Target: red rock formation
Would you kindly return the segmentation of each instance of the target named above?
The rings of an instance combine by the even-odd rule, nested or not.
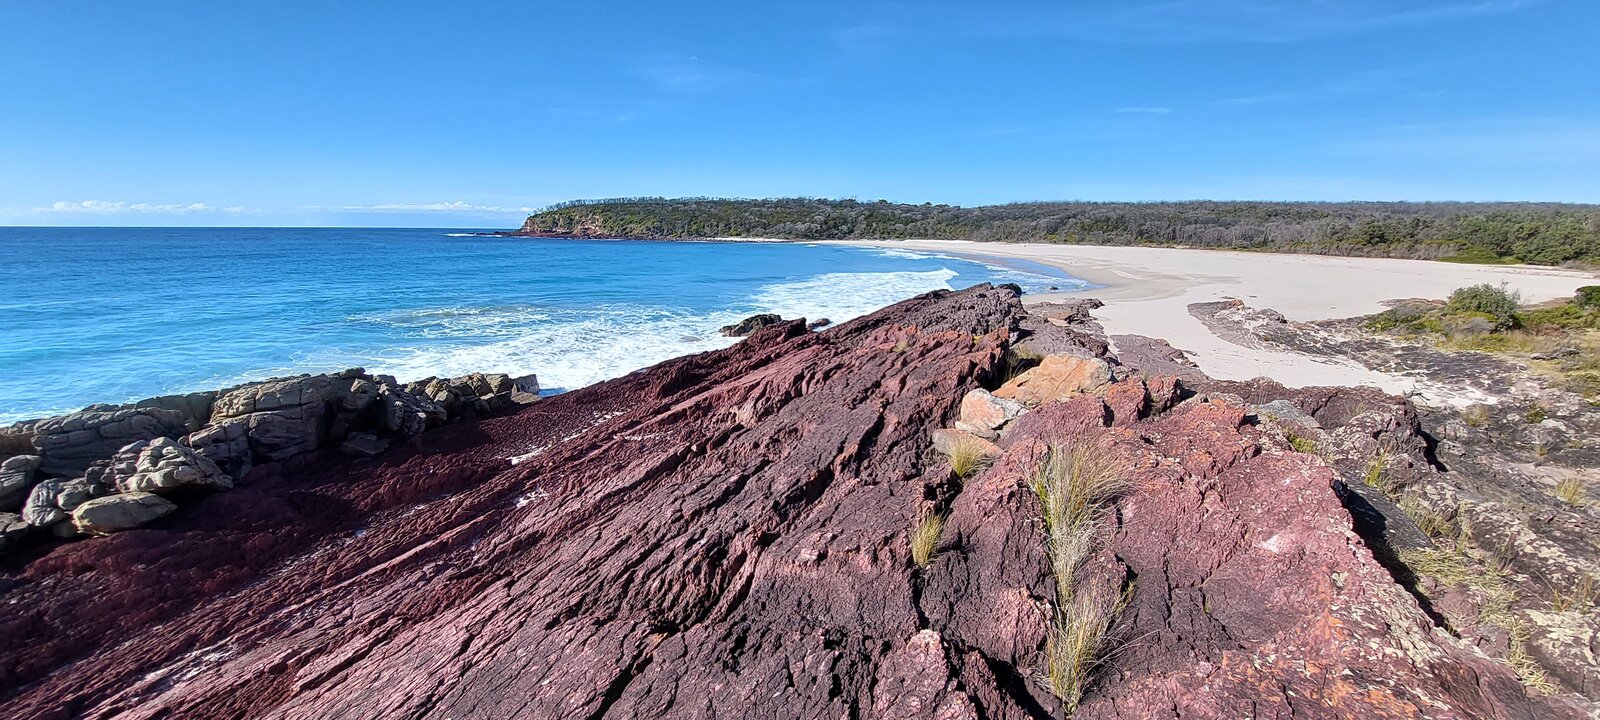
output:
[[[1092,395],[1053,417],[1049,406],[1024,416],[1036,441],[1010,443],[997,465],[961,485],[929,447],[931,430],[949,425],[966,391],[996,382],[1008,335],[1022,312],[1010,287],[917,298],[818,334],[796,321],[761,330],[730,350],[691,356],[539,403],[509,417],[427,433],[417,446],[373,460],[315,456],[257,469],[234,490],[194,504],[149,528],[57,547],[0,577],[0,716],[21,718],[406,717],[795,717],[1014,718],[1059,716],[1059,705],[1037,681],[1053,584],[1043,553],[1036,500],[1023,483],[1042,442],[1065,433],[1102,433],[1138,464],[1138,491],[1122,501],[1097,566],[1124,568],[1136,587],[1112,655],[1078,717],[1558,717],[1560,709],[1524,695],[1512,674],[1437,630],[1362,546],[1330,486],[1331,472],[1309,457],[1262,453],[1241,406],[1195,402],[1154,419],[1106,430],[1111,413]],[[937,554],[924,569],[912,563],[907,531],[931,510],[950,514]]]

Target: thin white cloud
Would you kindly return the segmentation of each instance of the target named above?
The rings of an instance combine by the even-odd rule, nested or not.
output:
[[[1164,115],[1173,113],[1176,109],[1171,107],[1149,106],[1130,106],[1114,108],[1113,112],[1119,114],[1145,114]]]
[[[215,207],[202,202],[184,204],[180,203],[131,203],[124,201],[92,200],[58,201],[49,206],[33,208],[33,212],[44,214],[56,214],[111,215],[128,214],[149,215],[156,214],[179,215],[201,213],[243,214],[250,211],[242,206]]]
[[[1073,38],[1087,41],[1149,44],[1229,42],[1280,43],[1509,14],[1531,8],[1548,0],[1408,0],[1402,4],[1387,0],[1107,0],[1086,0],[1046,7],[991,4],[978,8],[962,4],[931,2],[917,4],[893,2],[851,9],[851,26],[877,27],[875,19],[904,36],[1007,38]],[[842,44],[851,36],[835,33],[835,43]],[[880,43],[888,34],[878,32],[873,38]]]
[[[342,205],[341,210],[353,212],[409,212],[420,213],[443,212],[493,214],[519,214],[535,212],[539,208],[529,207],[512,207],[474,204],[461,201],[418,203],[385,203],[366,205]]]

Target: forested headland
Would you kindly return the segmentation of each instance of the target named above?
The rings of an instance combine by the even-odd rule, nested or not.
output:
[[[1176,246],[1360,256],[1377,256],[1495,263],[1600,264],[1600,206],[1547,203],[1255,202],[1198,201],[1147,203],[1039,202],[974,207],[824,199],[618,198],[560,203],[529,217],[518,234],[566,237],[655,239],[770,238],[810,240],[849,239],[961,239],[973,241]]]

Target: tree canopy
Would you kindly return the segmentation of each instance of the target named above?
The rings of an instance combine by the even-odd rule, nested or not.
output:
[[[1521,262],[1550,265],[1600,261],[1600,205],[1537,203],[1403,203],[1381,202],[1317,203],[1199,201],[1152,203],[1040,202],[973,207],[805,198],[750,199],[637,197],[565,202],[529,217],[520,232],[535,235],[661,239],[732,237],[796,239],[962,239],[975,241],[1178,246],[1362,256],[1380,256],[1484,262]]]

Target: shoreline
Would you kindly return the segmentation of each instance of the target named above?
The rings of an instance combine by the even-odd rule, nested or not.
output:
[[[1528,265],[1473,265],[1417,260],[1147,247],[992,243],[948,240],[854,240],[812,242],[879,249],[896,248],[993,261],[1017,259],[1045,264],[1100,287],[1025,296],[1024,302],[1032,304],[1093,296],[1108,303],[1093,314],[1110,336],[1137,335],[1164,340],[1187,354],[1208,376],[1228,380],[1247,380],[1265,376],[1291,387],[1335,385],[1374,386],[1394,395],[1417,395],[1436,403],[1459,404],[1465,400],[1408,377],[1375,371],[1352,363],[1296,353],[1268,351],[1240,346],[1216,335],[1187,310],[1190,304],[1236,299],[1256,308],[1272,309],[1297,322],[1351,318],[1383,311],[1388,301],[1416,298],[1445,298],[1456,288],[1483,283],[1501,284],[1522,292],[1525,302],[1538,303],[1570,296],[1578,287],[1600,283],[1593,273]]]

